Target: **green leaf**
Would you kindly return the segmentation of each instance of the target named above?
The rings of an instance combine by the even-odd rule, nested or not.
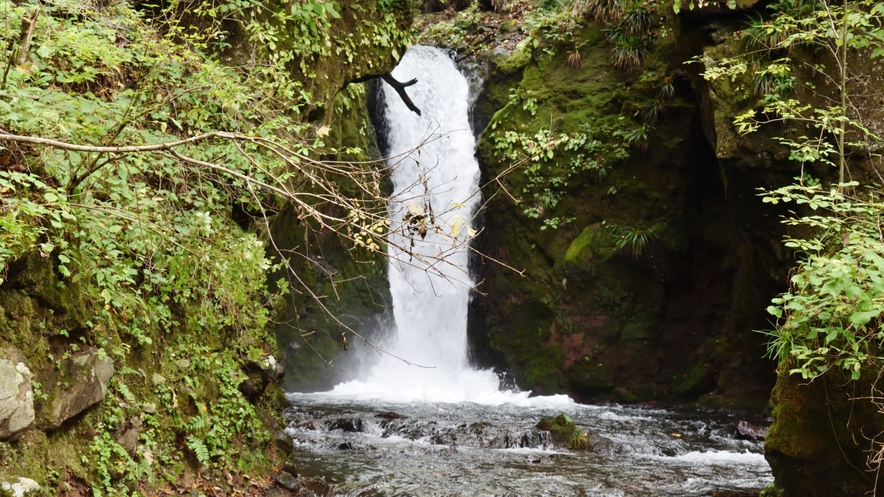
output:
[[[855,312],[851,315],[849,319],[852,325],[856,327],[862,326],[866,325],[870,321],[878,316],[882,312],[881,308],[876,310],[866,311],[861,311]]]
[[[193,434],[187,438],[187,445],[194,453],[199,463],[204,465],[210,461],[211,457],[208,449],[203,441],[195,436]]]
[[[328,13],[334,18],[336,19],[340,19],[341,17],[339,13],[338,13],[333,4],[333,2],[326,2],[325,4],[325,8]]]

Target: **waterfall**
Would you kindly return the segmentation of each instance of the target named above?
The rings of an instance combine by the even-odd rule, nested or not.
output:
[[[414,363],[436,369],[431,375],[449,377],[467,369],[467,308],[472,279],[467,270],[468,257],[467,248],[470,220],[479,200],[478,188],[479,168],[475,156],[475,143],[468,121],[468,83],[445,53],[438,48],[419,46],[408,51],[392,75],[402,81],[417,78],[418,83],[408,88],[411,97],[421,109],[422,116],[410,111],[389,84],[383,86],[387,127],[388,153],[394,189],[390,210],[392,224],[388,247],[390,288],[398,340],[391,346],[395,355]],[[419,150],[408,153],[423,142]]]
[[[397,81],[419,80],[406,91],[423,114],[418,115],[408,109],[392,87],[383,84],[384,117],[394,192],[390,205],[391,233],[388,238],[389,276],[396,330],[393,337],[382,345],[382,357],[361,380],[340,384],[329,394],[351,398],[414,401],[502,403],[527,398],[527,393],[499,392],[499,379],[492,371],[471,369],[468,363],[467,330],[467,312],[473,278],[468,271],[468,247],[471,219],[479,204],[479,165],[474,155],[476,144],[469,122],[470,85],[445,52],[435,47],[415,46],[407,52],[392,74]]]
[[[414,46],[393,73],[397,81],[419,80],[407,91],[423,116],[410,112],[391,88],[384,86],[384,117],[394,192],[389,208],[391,232],[388,238],[389,276],[396,330],[389,341],[381,344],[384,354],[360,379],[340,384],[332,392],[286,394],[294,407],[285,411],[296,450],[291,457],[301,474],[327,478],[330,495],[707,495],[719,490],[759,489],[772,480],[760,441],[729,440],[724,432],[736,419],[709,420],[707,412],[671,413],[658,409],[611,406],[580,406],[564,395],[528,398],[528,392],[500,391],[495,373],[471,369],[467,361],[467,307],[473,278],[467,273],[466,225],[478,206],[479,167],[474,157],[475,141],[468,125],[468,83],[441,49]],[[553,444],[548,433],[536,429],[538,417],[567,413],[580,429],[591,433],[593,450],[567,452]],[[373,350],[362,346],[358,349],[377,357]]]

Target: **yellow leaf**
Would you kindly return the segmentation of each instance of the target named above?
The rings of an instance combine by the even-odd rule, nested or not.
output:
[[[331,127],[327,125],[325,125],[317,129],[317,136],[319,137],[323,137],[328,135],[331,131]]]
[[[462,228],[462,222],[459,220],[454,220],[456,221],[452,222],[451,229],[451,235],[456,238],[459,234]]]

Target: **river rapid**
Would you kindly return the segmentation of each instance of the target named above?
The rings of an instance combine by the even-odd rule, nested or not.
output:
[[[741,418],[733,413],[694,409],[681,411],[613,406],[560,405],[542,401],[495,405],[469,403],[418,403],[356,402],[324,394],[297,394],[288,396],[294,405],[285,412],[290,423],[287,432],[295,440],[295,463],[301,473],[326,477],[335,495],[438,496],[705,496],[724,491],[759,492],[772,478],[759,441],[740,440],[736,427]],[[548,434],[533,427],[542,416],[569,413],[579,429],[599,435],[612,442],[587,451],[574,451],[551,444]]]

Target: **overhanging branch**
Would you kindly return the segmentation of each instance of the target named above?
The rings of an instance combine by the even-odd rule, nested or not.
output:
[[[403,83],[398,81],[392,77],[391,73],[388,73],[381,76],[381,79],[391,86],[398,94],[409,110],[410,110],[420,116],[422,111],[415,105],[408,95],[405,90],[406,87],[411,86],[417,83],[417,79],[416,78]]]

